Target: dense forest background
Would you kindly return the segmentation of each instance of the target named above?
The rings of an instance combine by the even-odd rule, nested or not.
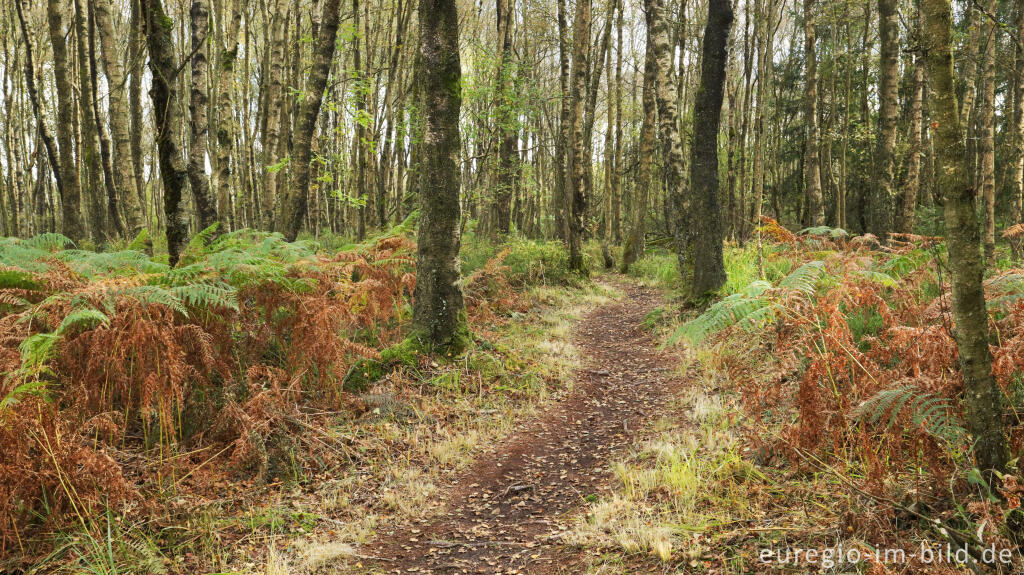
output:
[[[322,105],[309,143],[298,134],[323,14],[323,2],[232,0],[156,3],[109,0],[32,3],[5,1],[0,36],[2,47],[0,234],[26,236],[53,230],[97,246],[135,238],[144,229],[161,239],[168,224],[167,196],[158,167],[158,133],[169,132],[183,174],[181,213],[190,234],[220,221],[222,231],[248,227],[294,234],[282,215],[294,193],[309,197],[298,224],[305,233],[361,237],[400,221],[416,208],[421,157],[416,2],[360,0],[340,5],[340,25]],[[921,19],[915,2],[797,2],[738,1],[730,31],[724,106],[719,135],[722,215],[727,238],[749,239],[758,215],[769,215],[795,228],[823,224],[881,236],[934,222],[936,166],[920,42]],[[490,235],[515,231],[528,237],[568,238],[567,154],[572,153],[576,59],[581,77],[582,185],[587,195],[584,235],[619,244],[639,216],[653,236],[668,237],[674,228],[665,148],[643,140],[645,109],[643,92],[646,45],[645,7],[638,2],[600,1],[574,4],[541,2],[460,2],[463,105],[461,117],[464,225]],[[990,255],[996,228],[1021,221],[1020,86],[1023,68],[1017,24],[1022,9],[1011,1],[959,6],[954,12],[960,114],[967,131],[972,177],[985,197],[985,241]],[[689,163],[707,3],[669,1],[662,16],[669,51],[658,87],[677,103],[683,162]],[[154,110],[146,30],[149,10],[164,14],[173,97],[163,119]],[[299,171],[295,159],[309,157],[308,185],[297,191]],[[804,174],[812,168],[819,173],[815,185]]]

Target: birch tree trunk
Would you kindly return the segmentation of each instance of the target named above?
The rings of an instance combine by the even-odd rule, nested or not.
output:
[[[119,201],[124,207],[128,234],[134,238],[142,231],[144,221],[135,178],[135,170],[132,159],[130,131],[130,113],[126,99],[125,83],[126,79],[116,48],[116,36],[111,20],[111,0],[96,0],[94,6],[96,23],[99,35],[103,66],[107,79],[110,123],[114,150],[113,159],[115,178],[115,186]]]
[[[71,84],[68,78],[67,52],[64,37],[65,32],[62,22],[61,0],[47,0],[48,29],[53,57],[53,68],[57,97],[57,140],[59,152],[59,168],[61,175],[61,204],[62,222],[61,227],[63,234],[76,242],[84,238],[85,232],[81,214],[81,185],[77,166],[73,153],[73,105]]]
[[[191,87],[189,100],[191,141],[189,148],[187,172],[194,203],[195,203],[200,229],[205,229],[217,223],[218,219],[216,201],[211,191],[205,167],[207,158],[209,125],[207,112],[209,104],[207,85],[208,80],[207,41],[210,23],[208,0],[193,0],[190,8],[191,28],[191,48],[193,53],[191,60]],[[219,231],[223,231],[222,224]]]
[[[984,30],[984,44],[982,64],[982,75],[981,98],[979,119],[978,148],[979,152],[983,215],[983,241],[985,260],[991,264],[995,263],[995,144],[996,40],[996,27],[994,22],[986,18]],[[996,8],[995,0],[989,0],[987,8],[989,14],[995,14]]]
[[[584,99],[586,95],[588,63],[588,48],[590,40],[591,14],[591,0],[577,0],[576,12],[574,22],[573,54],[569,97],[570,103],[571,133],[571,144],[569,148],[569,174],[566,188],[570,204],[569,233],[569,269],[578,272],[585,272],[582,249],[582,241],[585,223],[585,214],[588,201],[586,183],[586,161],[583,154],[587,147],[584,142]]]
[[[947,247],[953,299],[954,329],[963,381],[968,429],[974,440],[974,453],[977,466],[985,472],[1004,469],[1008,457],[1002,418],[1001,394],[992,373],[987,312],[982,281],[983,265],[976,211],[976,190],[971,188],[966,148],[956,102],[952,48],[952,13],[949,0],[922,0],[925,23],[924,37],[931,116],[935,129],[935,147],[939,162],[938,185],[943,191]]]
[[[310,165],[312,158],[312,142],[334,55],[339,22],[340,0],[324,0],[323,12],[316,42],[313,65],[310,71],[304,97],[299,105],[294,140],[292,164],[292,173],[293,181],[286,199],[283,203],[281,220],[284,236],[290,241],[294,241],[300,231],[307,212],[310,177]]]

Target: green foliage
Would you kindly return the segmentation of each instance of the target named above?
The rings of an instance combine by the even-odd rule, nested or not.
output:
[[[954,447],[960,447],[967,442],[967,433],[948,399],[929,392],[922,392],[915,387],[907,385],[881,391],[863,402],[851,412],[851,418],[877,426],[887,416],[887,420],[884,424],[884,429],[888,431],[893,428],[901,413],[909,413],[912,425],[923,429],[931,435],[944,441]]]
[[[56,331],[57,336],[63,336],[67,334],[72,330],[81,328],[88,329],[92,329],[100,325],[108,326],[110,321],[106,314],[91,308],[75,309],[63,319]]]
[[[168,266],[154,262],[143,252],[131,250],[112,252],[98,252],[86,250],[66,250],[56,254],[56,258],[69,266],[72,270],[88,279],[97,279],[103,277],[121,276],[163,272],[167,270]]]
[[[860,270],[856,272],[858,276],[862,277],[868,281],[875,283],[883,287],[890,288],[895,288],[899,285],[897,280],[886,273],[872,270]]]
[[[774,321],[777,313],[785,309],[780,302],[786,295],[795,293],[808,297],[814,294],[815,287],[824,272],[824,261],[811,261],[802,265],[781,280],[776,288],[764,280],[757,280],[747,285],[742,291],[732,294],[710,306],[705,312],[696,318],[681,325],[669,339],[669,344],[684,341],[690,345],[696,346],[712,335],[734,325],[746,330],[758,329]]]
[[[30,380],[15,386],[0,399],[0,423],[2,423],[5,410],[9,409],[21,402],[23,398],[32,395],[44,396],[46,391],[46,382],[38,380]]]
[[[774,319],[773,303],[768,294],[772,286],[767,281],[757,280],[748,285],[743,291],[730,295],[709,307],[707,311],[696,318],[681,325],[669,339],[669,344],[684,341],[691,345],[699,345],[708,337],[730,326],[738,324],[745,328],[751,329],[762,326]]]
[[[798,235],[826,237],[834,239],[845,238],[849,236],[849,233],[845,230],[841,228],[834,228],[826,226],[817,226],[803,229],[798,232]]]
[[[145,251],[151,242],[148,230],[143,228],[135,238],[127,245],[126,249],[134,251]]]
[[[678,272],[676,256],[664,250],[650,250],[629,268],[628,275],[650,282],[669,289],[679,287],[680,277]]]
[[[907,253],[895,255],[880,264],[879,270],[891,276],[898,278],[902,277],[917,270],[928,262],[931,256],[928,252],[921,250],[914,250]]]
[[[467,239],[463,244],[461,254],[463,275],[468,277],[486,265],[488,261],[503,253],[502,259],[503,275],[510,285],[516,286],[537,285],[573,285],[578,282],[579,277],[568,269],[568,254],[563,244],[553,241],[542,241],[517,238],[510,238],[504,244],[492,244],[489,240],[476,237],[472,234],[467,234]]]
[[[795,270],[791,272],[779,282],[779,287],[785,290],[796,291],[800,292],[806,295],[810,295],[814,293],[816,283],[822,276],[824,272],[824,262],[820,261],[811,261],[803,264]]]
[[[37,379],[49,371],[46,365],[53,356],[59,337],[56,333],[39,333],[28,337],[18,346],[21,357],[20,375],[25,379]]]
[[[862,352],[866,352],[870,346],[863,339],[868,336],[877,336],[884,326],[884,320],[875,306],[863,307],[850,310],[845,314],[845,318],[854,342],[857,343],[858,347]]]
[[[49,232],[50,233],[44,233],[22,241],[20,242],[27,247],[50,252],[55,252],[65,248],[65,247],[74,245],[74,242],[62,234]]]

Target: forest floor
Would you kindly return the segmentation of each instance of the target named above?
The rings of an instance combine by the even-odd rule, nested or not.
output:
[[[664,300],[659,292],[615,279],[612,286],[626,295],[591,311],[574,329],[573,340],[583,360],[572,392],[529,421],[522,422],[505,441],[481,453],[467,471],[437,495],[448,503],[438,516],[393,529],[381,529],[382,537],[367,547],[365,556],[381,558],[368,569],[376,573],[579,573],[579,559],[562,544],[581,508],[608,490],[613,476],[611,460],[633,444],[650,423],[668,415],[668,397],[680,384],[673,361],[653,339],[643,320]]]

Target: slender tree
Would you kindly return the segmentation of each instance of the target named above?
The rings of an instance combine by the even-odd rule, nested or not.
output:
[[[867,198],[867,230],[881,239],[886,239],[892,228],[895,168],[896,140],[899,107],[898,100],[898,64],[899,48],[897,0],[878,0],[880,49],[879,96],[879,122],[875,153],[874,180]]]
[[[1004,469],[1008,457],[1003,425],[1001,393],[992,374],[992,360],[989,344],[988,318],[982,281],[983,263],[976,210],[977,191],[971,186],[964,135],[957,109],[952,48],[952,13],[950,0],[923,0],[921,5],[925,20],[924,48],[926,57],[930,107],[938,165],[938,185],[943,194],[948,262],[952,286],[952,302],[955,333],[963,381],[968,428],[974,439],[974,454],[978,467],[986,471]]]
[[[67,50],[64,38],[65,31],[62,22],[62,9],[60,0],[47,0],[47,19],[53,59],[53,68],[57,97],[57,141],[59,152],[59,165],[61,188],[61,210],[62,218],[61,229],[66,236],[75,241],[84,239],[85,231],[81,216],[81,185],[76,161],[73,154],[74,136],[72,88],[68,76]]]
[[[160,175],[163,185],[163,204],[170,265],[175,266],[186,245],[188,229],[188,215],[185,209],[183,193],[188,181],[187,172],[179,139],[182,132],[177,89],[177,78],[178,66],[173,43],[173,22],[165,13],[161,0],[139,0],[146,28],[146,38],[149,55],[149,65],[152,76],[152,85],[150,92],[153,106]]]
[[[647,36],[643,81],[642,98],[643,117],[639,137],[637,176],[633,188],[635,192],[633,196],[630,229],[623,250],[623,258],[620,271],[625,274],[631,265],[641,257],[645,250],[646,223],[653,158],[655,151],[655,121],[657,113],[657,106],[655,94],[655,85],[657,77],[657,64],[650,35]]]
[[[683,192],[685,168],[680,131],[673,67],[673,56],[669,39],[668,17],[662,0],[645,0],[648,33],[651,39],[656,68],[655,94],[658,106],[659,134],[661,139],[664,176],[670,210],[668,217],[674,237],[677,254],[678,267],[683,278],[683,285],[692,286],[693,272],[693,232],[689,197]]]
[[[114,150],[115,187],[119,202],[124,208],[128,233],[134,237],[140,233],[144,224],[144,220],[135,179],[130,137],[130,117],[126,93],[126,80],[124,70],[116,47],[117,37],[111,18],[111,0],[97,0],[94,4],[96,24],[99,34],[103,66],[107,79],[108,88],[109,114]]]
[[[821,181],[817,100],[818,100],[815,14],[816,0],[804,0],[805,69],[804,115],[805,113],[806,135],[804,166],[804,182],[807,199],[807,225],[812,226],[819,226],[824,224],[825,215]]]
[[[571,144],[568,148],[569,168],[565,187],[570,205],[569,232],[569,266],[572,271],[586,272],[583,258],[582,245],[588,200],[586,182],[587,175],[584,154],[587,147],[584,142],[584,99],[586,94],[591,20],[591,0],[577,0],[573,32],[573,52],[569,93],[571,129],[570,134]]]
[[[193,0],[190,8],[191,28],[191,86],[189,103],[191,140],[188,155],[187,173],[198,218],[200,228],[205,229],[218,223],[217,204],[212,192],[206,170],[209,124],[207,112],[209,107],[208,88],[208,63],[206,55],[209,49],[207,42],[210,24],[209,6],[207,0]]]
[[[281,217],[284,235],[290,241],[294,241],[300,230],[307,214],[310,177],[310,164],[312,160],[312,142],[323,99],[334,55],[339,22],[340,0],[325,0],[317,38],[314,62],[309,74],[306,93],[299,106],[298,117],[295,132],[292,165],[293,180]]]

